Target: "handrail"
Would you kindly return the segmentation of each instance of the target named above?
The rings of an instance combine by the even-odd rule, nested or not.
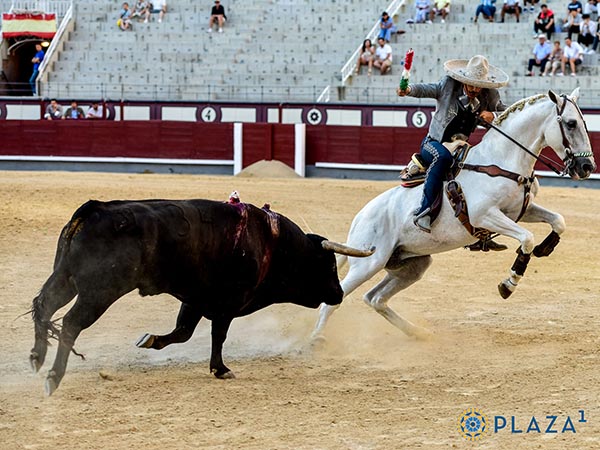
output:
[[[73,8],[73,2],[70,0],[70,6],[64,14],[60,23],[60,25],[48,49],[42,62],[39,67],[39,72],[35,82],[36,84],[36,92],[40,94],[41,83],[43,78],[47,76],[46,69],[53,60],[58,58],[57,48],[62,42],[62,38],[68,27],[72,26]]]
[[[358,57],[362,48],[362,41],[349,59],[341,69],[341,85],[345,85],[346,80],[352,75]],[[388,6],[386,10],[391,18],[393,17],[404,4],[406,0],[393,0]],[[379,21],[378,19],[373,27],[369,32],[364,39],[370,39],[372,42],[378,34],[379,28]]]
[[[73,0],[13,0],[9,12],[24,11],[48,13],[55,13],[59,22],[68,12],[71,7],[72,9]]]
[[[319,96],[316,101],[317,103],[321,103],[323,102],[328,103],[330,100],[330,90],[331,86],[329,84],[322,92]]]

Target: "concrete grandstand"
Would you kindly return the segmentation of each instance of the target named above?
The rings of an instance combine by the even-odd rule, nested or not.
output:
[[[550,89],[560,92],[569,92],[578,85],[582,88],[581,106],[596,106],[600,91],[598,55],[586,55],[577,77],[525,77],[526,66],[535,42],[532,38],[534,13],[523,13],[519,24],[509,15],[505,23],[471,22],[475,7],[464,0],[454,2],[447,23],[404,24],[414,13],[413,0],[368,3],[358,0],[334,0],[327,2],[315,0],[231,0],[224,2],[229,19],[224,33],[206,33],[211,2],[184,0],[169,3],[169,10],[163,23],[134,23],[132,31],[120,31],[116,24],[121,1],[90,0],[75,3],[71,22],[55,47],[55,51],[40,78],[40,95],[44,97],[148,100],[289,102],[414,103],[415,99],[398,100],[394,93],[400,77],[404,52],[410,48],[415,49],[412,82],[431,82],[443,76],[443,61],[454,58],[468,58],[476,53],[486,55],[492,64],[502,67],[511,77],[510,85],[502,92],[507,103]],[[381,76],[377,74],[346,77],[342,70],[346,63],[354,64],[353,55],[359,45],[372,30],[382,11],[391,8],[398,26],[407,32],[393,36],[394,61],[391,75]],[[566,9],[566,1],[550,0],[549,5],[560,18]],[[566,33],[556,33],[553,38],[563,41]]]

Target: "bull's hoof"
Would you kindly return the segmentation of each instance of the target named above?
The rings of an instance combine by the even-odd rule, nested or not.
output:
[[[514,287],[512,291],[507,285],[504,281],[498,285],[498,289],[500,294],[503,299],[507,299],[514,291]]]
[[[142,336],[136,341],[135,345],[140,348],[152,348],[153,344],[154,344],[155,336],[147,333],[146,334]]]
[[[212,369],[211,371],[216,378],[221,379],[234,379],[236,378],[233,372],[229,370],[224,371],[226,372],[221,372],[216,369]]]
[[[35,352],[31,352],[29,359],[30,365],[34,373],[38,372],[42,366],[42,364],[39,360],[39,355]]]
[[[55,374],[52,370],[48,375],[45,382],[45,392],[47,396],[50,396],[58,387],[59,383],[56,379]]]

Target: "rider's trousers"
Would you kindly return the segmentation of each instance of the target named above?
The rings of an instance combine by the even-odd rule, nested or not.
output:
[[[453,162],[453,158],[450,152],[439,142],[428,136],[422,141],[420,155],[424,163],[429,165],[427,172],[420,208],[415,214],[416,216],[432,206],[439,192],[441,191],[446,174]]]

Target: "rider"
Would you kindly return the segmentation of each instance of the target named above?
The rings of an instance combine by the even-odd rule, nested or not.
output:
[[[446,174],[453,163],[453,156],[441,143],[451,141],[456,134],[462,134],[468,137],[475,129],[479,120],[491,123],[495,117],[494,112],[504,111],[507,107],[501,100],[497,88],[504,86],[508,83],[508,74],[489,64],[485,57],[477,55],[468,60],[449,60],[444,65],[447,75],[436,83],[410,84],[405,90],[397,89],[397,94],[402,97],[406,95],[421,98],[425,97],[436,99],[436,110],[427,135],[421,143],[420,158],[429,166],[420,207],[415,213],[414,222],[417,228],[430,233],[432,205],[441,191]],[[488,240],[486,247],[492,250],[503,250],[507,247]]]

